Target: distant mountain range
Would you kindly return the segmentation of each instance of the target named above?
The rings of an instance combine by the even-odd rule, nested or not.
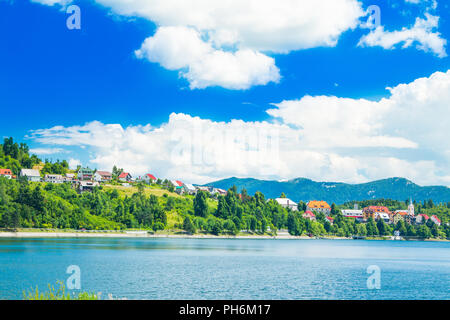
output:
[[[223,189],[227,189],[235,185],[240,193],[244,187],[251,196],[257,191],[261,192],[268,198],[274,198],[279,197],[283,191],[286,196],[294,201],[324,200],[330,203],[341,204],[350,201],[357,201],[383,198],[402,201],[411,198],[416,201],[422,201],[432,199],[434,203],[445,202],[450,202],[450,188],[443,186],[420,186],[404,178],[391,178],[360,184],[353,184],[326,182],[317,182],[309,179],[299,178],[283,182],[275,181],[268,181],[249,178],[234,178],[234,177],[206,184],[205,186],[211,186]]]

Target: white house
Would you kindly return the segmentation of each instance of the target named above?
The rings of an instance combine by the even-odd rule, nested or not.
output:
[[[132,178],[131,174],[130,174],[126,172],[122,172],[118,177],[119,180],[123,182],[129,182],[133,179]]]
[[[95,181],[79,181],[79,188],[80,192],[89,192],[93,190],[94,188],[99,186],[99,183]]]
[[[197,189],[191,184],[184,184],[183,186],[185,193],[192,195],[195,195],[197,193]]]
[[[345,209],[341,211],[344,217],[353,218],[360,220],[364,219],[363,218],[363,210],[353,209]]]
[[[96,173],[94,175],[94,180],[98,182],[104,182],[111,181],[112,179],[112,173],[111,173],[107,171],[96,171]]]
[[[64,182],[74,182],[76,179],[75,174],[71,173],[66,173],[65,176],[64,180],[66,181]]]
[[[416,224],[420,224],[425,223],[429,220],[429,216],[425,214],[420,214],[416,216]]]
[[[58,174],[46,174],[44,177],[44,181],[50,183],[59,184],[64,182],[65,181],[63,176]]]
[[[293,211],[298,211],[298,207],[297,203],[288,198],[276,198],[275,201],[282,206],[282,207],[291,209]]]
[[[441,225],[441,221],[436,215],[432,215],[430,218],[435,224],[439,226]]]
[[[225,196],[227,195],[227,191],[223,189],[217,188],[213,188],[211,192],[212,195],[220,195]]]
[[[153,175],[151,174],[145,174],[141,179],[142,181],[148,184],[153,184],[157,182],[157,178]]]
[[[208,193],[212,192],[211,191],[209,187],[201,186],[197,186],[196,188],[197,192],[199,191],[203,191]]]
[[[384,220],[385,223],[391,223],[391,220],[389,214],[384,212],[379,212],[378,214],[378,218]]]
[[[28,181],[33,182],[39,182],[41,181],[41,177],[39,171],[34,169],[21,169],[19,176],[21,177],[25,177]]]

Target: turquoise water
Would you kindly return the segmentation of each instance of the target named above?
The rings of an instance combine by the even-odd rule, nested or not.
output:
[[[346,240],[257,240],[203,239],[131,239],[78,239],[0,239],[0,299],[22,299],[22,291],[35,287],[46,288],[48,283],[55,284],[57,280],[66,280],[69,276],[66,272],[68,265],[78,265],[81,270],[81,290],[101,292],[103,297],[110,293],[115,297],[133,299],[450,299],[450,243]],[[367,268],[371,265],[377,265],[381,270],[381,290],[371,290],[367,288]]]

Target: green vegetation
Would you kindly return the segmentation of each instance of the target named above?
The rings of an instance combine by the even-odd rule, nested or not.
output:
[[[395,225],[387,224],[382,221],[369,220],[366,224],[359,223],[355,219],[343,217],[339,209],[352,207],[353,203],[341,206],[333,206],[334,224],[329,223],[324,214],[316,213],[316,221],[311,221],[302,217],[305,205],[302,201],[298,204],[301,211],[293,211],[282,207],[274,200],[267,201],[262,193],[257,192],[254,196],[249,196],[244,189],[239,195],[234,188],[229,188],[227,196],[219,196],[217,200],[212,199],[206,192],[200,192],[195,196],[182,196],[152,187],[134,187],[108,186],[97,188],[91,193],[78,193],[68,184],[35,183],[0,178],[0,227],[9,229],[26,228],[42,228],[104,230],[140,229],[157,231],[165,230],[208,233],[217,235],[222,234],[237,235],[241,230],[261,234],[275,234],[280,229],[287,229],[291,235],[304,235],[349,237],[353,235],[374,237],[392,235],[396,229],[404,236],[427,238],[450,238],[450,229],[447,224],[450,220],[450,211],[449,204],[416,204],[417,210],[430,216],[436,214],[442,222],[440,228],[431,221],[421,226],[408,225],[401,221]],[[390,210],[403,209],[407,204],[390,200],[370,201],[370,205],[384,205],[389,201]]]
[[[85,292],[75,293],[71,293],[67,291],[65,286],[63,282],[59,281],[57,283],[57,288],[49,284],[47,292],[43,292],[39,291],[38,287],[35,288],[23,293],[24,300],[99,300],[99,297],[94,293]]]
[[[26,144],[22,143],[19,144],[14,142],[12,138],[5,138],[3,144],[0,144],[0,168],[6,168],[11,170],[14,175],[18,175],[21,168],[31,168],[35,165],[39,164],[40,160],[35,155],[29,156],[29,148]]]

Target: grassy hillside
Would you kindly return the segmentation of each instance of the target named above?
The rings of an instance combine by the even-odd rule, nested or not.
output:
[[[183,200],[184,202],[179,203],[177,207],[166,211],[167,219],[166,229],[172,230],[175,229],[179,229],[179,226],[182,225],[187,212],[193,214],[192,210],[193,204],[194,196],[190,195],[180,195],[163,188],[163,187],[155,185],[145,186],[143,190],[144,196],[148,197],[152,195],[156,196],[163,207],[167,206],[168,199],[171,197],[179,200]],[[126,187],[121,185],[106,185],[102,187],[106,192],[110,192],[116,189],[121,198],[131,197],[139,191],[137,186],[131,186]],[[214,212],[217,208],[217,200],[209,198],[207,201],[210,212]]]
[[[121,185],[104,185],[102,190],[108,191],[117,190],[122,197],[128,196],[129,197],[138,192],[138,188],[135,186],[130,186],[126,187]],[[178,193],[171,192],[166,189],[164,189],[160,187],[154,187],[146,186],[144,189],[144,195],[147,196],[154,195],[158,197],[162,197],[162,196],[166,195],[177,198],[181,198],[183,197],[177,194]]]

